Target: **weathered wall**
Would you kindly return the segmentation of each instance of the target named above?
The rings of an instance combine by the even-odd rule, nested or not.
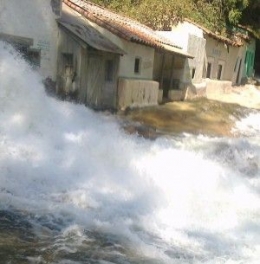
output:
[[[154,53],[154,49],[143,45],[139,45],[134,43],[123,41],[124,45],[122,48],[127,54],[120,57],[119,69],[119,73],[118,73],[120,77],[134,78],[137,79],[145,79],[152,80],[153,76]],[[134,73],[135,58],[140,58],[141,61],[140,66],[140,73]]]
[[[179,46],[185,51],[195,57],[192,59],[187,59],[185,62],[184,68],[182,72],[181,81],[183,83],[189,85],[190,83],[197,84],[202,82],[203,72],[204,68],[205,54],[205,47],[206,41],[203,36],[203,31],[199,28],[191,23],[185,21],[177,25],[172,27],[172,31],[166,32],[158,32],[161,34],[168,38],[169,38]],[[196,72],[193,77],[193,71]]]
[[[119,78],[118,85],[118,109],[124,109],[128,107],[144,106],[151,105],[155,105],[158,103],[158,99],[159,83],[154,81],[136,80],[133,79]]]
[[[57,71],[57,93],[65,93],[66,78],[65,73],[65,67],[66,62],[63,57],[63,54],[72,54],[73,57],[72,62],[72,69],[75,74],[76,72],[76,87],[79,91],[80,101],[84,102],[85,95],[84,88],[86,86],[86,82],[81,78],[87,70],[85,67],[86,65],[85,61],[86,59],[86,54],[83,54],[82,49],[86,48],[83,42],[79,42],[74,39],[65,31],[61,28],[59,32],[58,48]]]
[[[220,94],[228,92],[232,87],[232,83],[231,81],[227,81],[213,80],[207,79],[206,82],[206,96],[211,98],[212,99],[214,98],[214,94]]]
[[[203,37],[199,37],[195,35],[191,34],[189,34],[188,41],[188,45],[187,52],[195,57],[192,59],[188,59],[186,63],[189,66],[185,66],[185,69],[183,78],[183,82],[188,83],[190,83],[190,79],[193,84],[198,84],[202,82],[203,80],[203,76],[205,65],[205,58],[206,54],[205,51],[206,41]],[[195,72],[193,77],[193,71]]]
[[[1,0],[0,4],[0,33],[3,33],[17,36],[31,38],[33,39],[33,46],[32,48],[40,50],[41,61],[40,62],[40,72],[44,78],[49,77],[55,80],[56,74],[57,46],[57,39],[58,35],[57,24],[55,19],[59,17],[60,0],[24,0],[20,1],[14,0]]]
[[[123,50],[127,54],[120,56],[118,76],[120,77],[140,79],[145,79],[152,80],[153,76],[154,54],[154,48],[149,47],[130,42],[120,38],[113,34],[107,30],[88,20],[89,23],[97,30],[101,33],[107,38]],[[134,73],[135,58],[140,58],[141,60],[140,69],[140,73]]]
[[[111,108],[116,109],[117,89],[117,83],[118,65],[119,55],[97,50],[92,48],[84,42],[62,27],[61,26],[59,37],[58,66],[58,71],[57,86],[60,90],[56,91],[60,94],[70,94],[66,91],[69,83],[71,92],[76,88],[77,94],[76,100],[94,108],[100,109]],[[67,73],[66,56],[68,55],[73,57],[71,75]],[[76,78],[72,81],[72,77],[75,73]],[[107,68],[108,65],[110,69]]]
[[[206,66],[209,61],[212,64],[210,78],[213,79],[217,79],[218,75],[218,69],[219,65],[222,65],[222,72],[220,78],[220,80],[226,80],[231,81],[235,79],[236,74],[235,67],[237,60],[239,51],[239,47],[228,46],[222,42],[216,40],[207,36],[206,37],[206,56],[207,54],[206,62]]]

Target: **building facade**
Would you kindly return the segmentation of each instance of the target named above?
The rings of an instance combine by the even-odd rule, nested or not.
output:
[[[77,90],[76,96],[78,101],[96,108],[113,108],[120,109],[133,106],[149,105],[158,103],[159,88],[165,80],[165,71],[155,69],[155,65],[164,57],[175,56],[179,57],[183,60],[191,56],[167,39],[160,36],[153,30],[131,19],[119,15],[92,3],[88,1],[78,0],[63,0],[62,8],[63,12],[61,17],[58,21],[60,33],[59,38],[57,83],[58,93],[72,93]],[[171,63],[170,68],[176,65]]]
[[[16,0],[1,0],[0,31],[0,40],[8,43],[15,47],[32,65],[34,67],[38,69],[43,78],[48,78],[56,79],[57,51],[58,28],[56,20],[60,17],[61,9],[61,0],[25,0],[17,2]]]
[[[177,45],[181,47],[184,51],[192,55],[192,58],[182,61],[182,66],[183,70],[179,71],[177,69],[176,74],[179,75],[180,83],[180,89],[184,90],[187,96],[191,91],[196,97],[197,93],[205,92],[205,83],[203,79],[203,74],[205,69],[206,47],[206,40],[204,37],[203,30],[194,24],[188,21],[183,21],[172,27],[172,31],[164,31],[159,33],[175,41]]]

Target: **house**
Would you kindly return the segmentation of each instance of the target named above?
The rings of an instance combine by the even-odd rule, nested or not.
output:
[[[58,51],[57,92],[65,94],[74,93],[76,100],[94,108],[104,108],[121,109],[130,106],[150,105],[158,103],[158,98],[159,88],[164,89],[167,80],[168,84],[180,83],[180,77],[184,68],[185,60],[193,57],[184,51],[173,42],[159,35],[151,29],[131,19],[119,15],[92,3],[88,1],[80,0],[63,0],[62,11],[62,16],[58,20],[59,28]],[[174,71],[179,73],[174,75]]]
[[[187,86],[185,98],[201,95],[205,93],[206,84],[203,78],[204,68],[205,70],[206,46],[206,41],[203,30],[195,24],[186,20],[181,22],[180,21],[177,25],[173,25],[171,31],[160,31],[159,33],[164,36],[170,39],[175,41],[175,43],[185,51],[193,56],[193,58],[188,58],[184,63],[184,71],[182,71],[182,76],[180,77],[182,85],[182,88]],[[172,91],[171,93],[176,92],[177,91]]]
[[[48,78],[56,79],[57,46],[58,28],[56,20],[60,17],[61,9],[61,0],[45,0],[37,1],[25,0],[21,1],[13,0],[2,0],[0,8],[0,40],[9,43],[22,53],[25,58],[36,68],[38,69],[43,78]]]
[[[254,38],[248,34],[248,31],[241,29],[232,29],[233,37],[231,38],[224,37],[217,33],[214,33],[203,26],[199,25],[188,19],[185,20],[172,27],[172,32],[163,32],[163,34],[173,39],[178,40],[177,44],[182,47],[185,51],[194,56],[193,60],[187,59],[183,79],[188,84],[190,80],[191,85],[186,93],[186,98],[189,97],[202,95],[206,93],[210,90],[223,89],[227,88],[233,85],[239,85],[244,83],[249,78],[253,76],[254,72],[254,60],[256,47]]]
[[[231,82],[232,85],[240,85],[244,83],[246,79],[252,77],[254,72],[255,41],[255,39],[249,36],[246,31],[238,34],[236,30],[232,29],[232,38],[223,37],[218,34],[214,33],[209,30],[202,27],[206,41],[206,68],[204,73],[204,77],[206,78]]]

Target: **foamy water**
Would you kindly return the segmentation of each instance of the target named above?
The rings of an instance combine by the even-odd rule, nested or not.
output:
[[[260,256],[260,221],[259,148],[260,116],[256,111],[237,123],[237,128],[245,136],[234,139],[187,135],[169,138],[160,138],[152,142],[133,135],[126,135],[115,116],[97,113],[83,106],[57,100],[46,95],[40,77],[12,50],[1,43],[0,48],[0,209],[0,235],[13,250],[12,255],[3,245],[1,258],[23,263],[201,263],[258,263]],[[15,234],[22,242],[29,247],[20,249],[12,239]]]

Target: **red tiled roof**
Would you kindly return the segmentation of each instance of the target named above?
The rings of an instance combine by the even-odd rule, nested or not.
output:
[[[177,46],[169,40],[163,37],[158,35],[155,31],[144,25],[132,19],[117,14],[102,7],[85,0],[63,0],[63,2],[86,18],[116,35],[121,38],[129,41],[153,47],[159,49],[166,49],[165,46],[166,45],[173,47],[176,51],[177,54],[179,49],[180,52],[182,52],[181,48]],[[184,57],[186,55],[183,53]]]

